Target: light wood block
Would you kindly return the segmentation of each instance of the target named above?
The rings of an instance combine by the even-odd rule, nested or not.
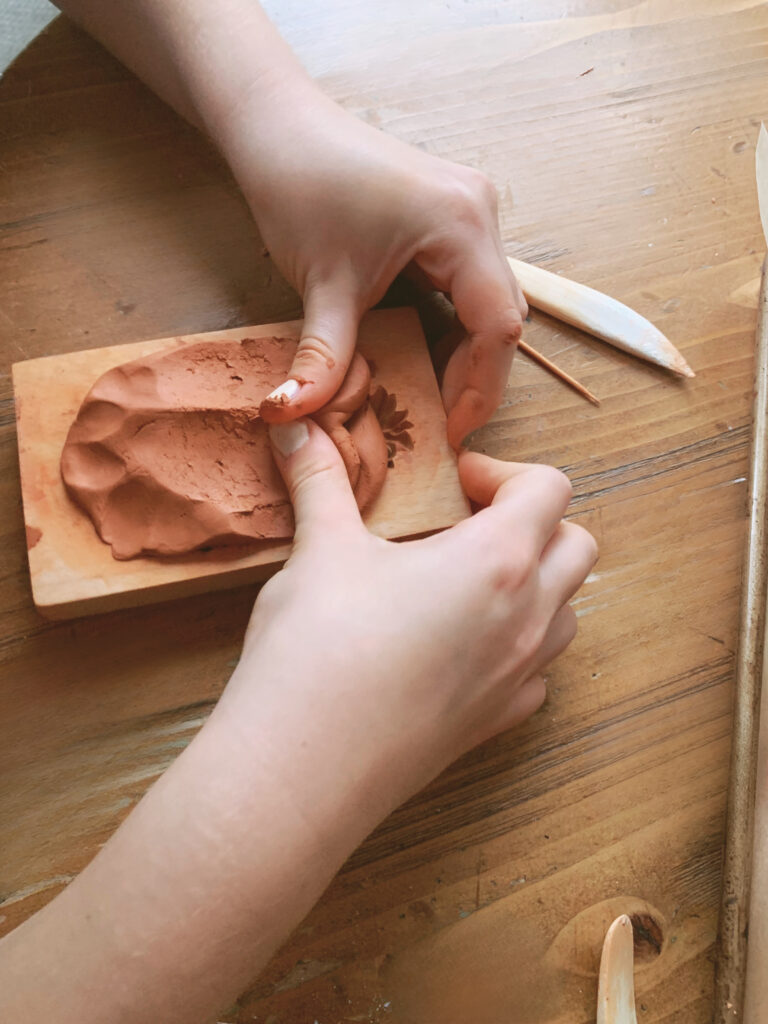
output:
[[[291,551],[284,541],[263,542],[257,546],[222,548],[175,558],[141,558],[117,562],[83,511],[70,500],[61,480],[59,462],[66,435],[86,393],[101,374],[123,362],[200,340],[229,340],[272,335],[298,338],[301,320],[198,335],[166,338],[29,360],[13,365],[21,479],[33,597],[39,612],[50,618],[65,618],[143,604],[260,581],[278,569]],[[444,411],[420,324],[413,309],[372,311],[361,324],[359,346],[373,367],[372,391],[381,384],[397,401],[397,410],[407,410],[414,450],[398,450],[380,496],[366,516],[367,527],[378,536],[395,539],[418,536],[453,525],[470,511],[458,481],[455,455],[447,444]]]

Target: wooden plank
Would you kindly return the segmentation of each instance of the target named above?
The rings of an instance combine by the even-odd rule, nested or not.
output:
[[[51,618],[64,618],[133,606],[261,581],[280,567],[290,552],[290,543],[274,541],[238,548],[221,548],[172,559],[142,558],[118,562],[100,539],[87,516],[69,499],[61,479],[59,461],[67,432],[88,390],[104,372],[124,362],[200,341],[237,341],[247,337],[299,337],[301,321],[231,329],[210,334],[158,339],[25,361],[13,365],[20,466],[32,592],[38,611]],[[373,311],[361,323],[359,348],[373,366],[372,390],[382,385],[412,421],[413,451],[398,452],[380,495],[364,519],[372,532],[389,539],[418,536],[454,525],[468,514],[469,508],[458,481],[455,455],[446,441],[445,415],[418,317],[412,309]]]

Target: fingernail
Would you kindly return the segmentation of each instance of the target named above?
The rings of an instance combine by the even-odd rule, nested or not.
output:
[[[305,444],[309,437],[309,433],[306,423],[302,421],[292,421],[288,423],[269,425],[269,434],[272,442],[282,456],[286,458],[293,454]]]
[[[298,381],[292,379],[288,379],[266,397],[265,401],[276,402],[283,404],[289,403],[298,393],[301,386]]]

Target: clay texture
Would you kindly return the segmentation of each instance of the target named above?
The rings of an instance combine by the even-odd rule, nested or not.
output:
[[[260,338],[231,342],[203,342],[121,365],[102,375],[85,398],[70,429],[61,457],[61,474],[70,497],[88,513],[101,539],[111,545],[114,558],[182,555],[201,549],[258,541],[290,538],[294,527],[292,510],[284,484],[272,458],[266,427],[258,412],[264,397],[286,378],[295,346],[293,339]],[[382,486],[387,469],[387,443],[368,399],[371,375],[366,361],[357,353],[339,392],[314,418],[330,434],[342,454],[361,511],[373,502]]]

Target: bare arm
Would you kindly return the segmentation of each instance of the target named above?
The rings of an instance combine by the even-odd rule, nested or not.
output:
[[[0,1019],[27,1024],[189,1024],[207,1021],[232,1002],[317,899],[347,854],[366,833],[366,817],[348,818],[340,787],[334,811],[328,801],[323,807],[323,825],[307,820],[287,785],[278,755],[266,768],[267,736],[256,738],[254,747],[245,747],[244,737],[215,713],[192,743],[155,785],[96,858],[59,897],[0,942]],[[284,759],[292,750],[292,741],[285,737]],[[308,781],[314,772],[305,764]]]
[[[57,0],[57,6],[98,40],[186,119],[219,139],[233,110],[246,102],[262,101],[265,122],[272,92],[295,86],[314,88],[307,74],[257,2],[250,0],[218,0],[214,5],[206,0],[116,0],[107,4],[99,0]]]
[[[288,566],[261,590],[239,664],[210,720],[84,871],[50,904],[0,942],[0,1019],[35,1024],[195,1024],[233,1001],[313,904],[343,861],[377,822],[464,751],[527,717],[545,697],[541,671],[573,638],[576,618],[567,603],[595,561],[595,545],[583,529],[560,522],[570,493],[567,481],[553,469],[503,464],[474,454],[461,458],[462,483],[483,511],[441,536],[402,545],[384,543],[363,528],[343,464],[333,444],[315,424],[281,425],[279,459],[297,514],[297,540]]]

